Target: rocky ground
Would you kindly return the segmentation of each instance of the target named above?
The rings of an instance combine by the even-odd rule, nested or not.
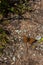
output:
[[[25,19],[21,20],[11,20],[11,22],[7,25],[4,24],[3,27],[9,30],[11,33],[9,37],[10,41],[11,40],[9,44],[7,44],[5,49],[3,50],[3,54],[4,55],[0,56],[0,65],[43,65],[43,41],[39,43],[38,41],[37,41],[33,43],[32,42],[32,46],[29,41],[27,43],[26,39],[27,41],[27,37],[24,42],[23,38],[24,36],[29,37],[31,38],[29,39],[34,38],[34,40],[37,36],[42,37],[43,37],[43,4],[42,6],[43,2],[42,4],[43,1],[37,0],[33,1],[35,2],[31,1],[32,2],[32,6],[34,6],[33,9],[34,7],[34,11],[32,12],[28,12],[30,13],[26,12],[23,16],[30,19],[27,19],[23,20]]]

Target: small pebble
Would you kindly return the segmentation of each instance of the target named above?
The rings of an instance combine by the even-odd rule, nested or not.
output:
[[[37,47],[36,50],[39,50]]]
[[[30,33],[29,36],[31,35]]]
[[[41,36],[35,36],[37,37],[34,39],[39,40],[41,39]]]
[[[32,55],[35,56],[35,54]]]
[[[19,32],[19,30],[15,30],[15,32]]]
[[[17,57],[20,59],[20,56],[19,53]]]
[[[4,58],[5,61],[7,58]]]
[[[16,59],[14,55],[13,60],[15,63],[15,59]]]
[[[40,57],[42,55],[40,52]]]
[[[19,34],[20,32],[21,34],[21,30],[15,30],[15,32]]]
[[[28,31],[24,30],[25,33]]]
[[[10,64],[13,65],[15,63],[13,62]]]

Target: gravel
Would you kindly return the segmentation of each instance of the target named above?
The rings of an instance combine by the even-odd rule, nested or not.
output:
[[[33,0],[31,0],[32,4],[34,7],[34,11],[32,13],[28,12],[30,13],[26,12],[23,16],[28,18],[28,17],[31,19],[27,20],[12,20],[14,21],[10,20],[13,21],[7,26],[5,26],[6,29],[11,31],[10,37],[9,37],[11,41],[10,42],[10,43],[6,45],[6,47],[3,51],[3,53],[1,57],[0,58],[0,65],[43,65],[43,41],[39,43],[38,41],[34,43],[32,43],[32,45],[28,42],[24,43],[26,42],[23,42],[23,35],[27,36],[31,38],[35,38],[34,39],[36,38],[38,40],[42,39],[40,38],[43,37],[43,16],[41,15],[40,14],[40,4],[41,4],[40,0],[34,0],[34,3]]]

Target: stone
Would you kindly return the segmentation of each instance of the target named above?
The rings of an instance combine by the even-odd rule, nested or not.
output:
[[[14,55],[13,60],[15,63],[15,59],[16,59]]]
[[[41,36],[35,36],[37,37],[34,39],[39,40],[41,39]]]

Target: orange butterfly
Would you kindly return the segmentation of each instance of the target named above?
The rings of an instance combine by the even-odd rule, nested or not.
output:
[[[28,37],[24,35],[23,37],[23,41],[26,43],[29,42],[29,44],[32,44],[36,42],[37,40],[33,38]]]

